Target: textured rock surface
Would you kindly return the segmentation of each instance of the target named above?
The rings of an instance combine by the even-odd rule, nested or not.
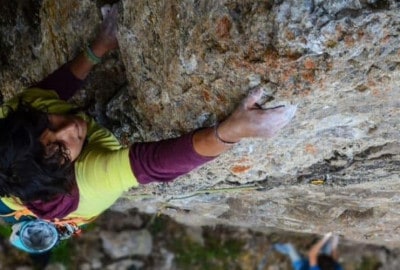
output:
[[[81,105],[88,105],[99,121],[112,129],[124,142],[168,138],[202,126],[210,125],[226,116],[249,90],[256,86],[266,86],[265,107],[289,102],[298,104],[298,113],[292,124],[273,141],[245,140],[214,162],[169,185],[150,185],[131,192],[114,207],[121,209],[137,206],[144,211],[166,213],[183,222],[194,224],[227,223],[240,226],[250,226],[263,230],[270,226],[295,231],[323,233],[329,230],[336,231],[351,239],[399,247],[398,226],[399,214],[396,209],[400,198],[399,166],[400,64],[400,6],[395,0],[297,1],[293,0],[271,1],[125,1],[120,2],[121,16],[119,27],[120,51],[112,54],[95,70],[86,87],[77,100]],[[0,86],[3,99],[8,98],[74,56],[93,35],[93,25],[98,25],[100,1],[8,1],[0,13]],[[325,184],[316,187],[318,181]]]
[[[152,248],[152,241],[151,234],[146,230],[141,230],[139,231],[126,231],[122,232],[117,235],[107,232],[102,233],[101,237],[105,251],[110,257],[114,259],[119,259],[131,255],[150,255]]]

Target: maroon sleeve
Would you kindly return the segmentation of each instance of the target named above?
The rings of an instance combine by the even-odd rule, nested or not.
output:
[[[74,211],[78,208],[80,194],[79,193],[78,185],[74,185],[71,190],[68,194],[60,194],[56,196],[50,201],[48,202],[40,200],[33,201],[26,204],[27,208],[33,212],[37,217],[44,219],[48,219],[63,218]]]
[[[68,64],[65,64],[59,68],[38,83],[30,87],[35,87],[47,90],[52,90],[56,91],[59,96],[61,100],[67,100],[71,98],[78,90],[82,88],[84,81],[77,78],[69,69]]]
[[[198,154],[194,149],[192,139],[194,132],[190,133],[177,138],[159,141],[158,142],[140,143],[133,144],[130,148],[129,157],[132,170],[139,183],[144,184],[157,181],[158,182],[165,182],[173,180],[179,176],[187,173],[205,163],[214,159],[216,157],[205,157]]]

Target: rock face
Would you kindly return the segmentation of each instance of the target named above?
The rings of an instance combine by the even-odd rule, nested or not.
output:
[[[223,119],[253,87],[265,86],[265,107],[295,102],[299,111],[291,124],[274,140],[245,140],[216,160],[168,185],[150,185],[130,192],[114,207],[120,209],[136,207],[148,212],[162,212],[191,225],[222,223],[264,229],[271,226],[293,231],[321,233],[335,231],[350,239],[384,244],[390,247],[399,246],[398,223],[400,216],[396,209],[399,201],[400,180],[398,176],[400,161],[399,127],[400,105],[400,47],[398,38],[400,33],[400,5],[394,0],[297,1],[293,0],[267,1],[126,1],[120,1],[119,51],[108,56],[102,65],[96,68],[83,92],[75,100],[83,105],[90,105],[90,110],[100,122],[113,130],[125,142],[155,140],[172,137]],[[0,13],[0,77],[2,98],[6,99],[73,57],[92,36],[100,18],[98,8],[103,1],[8,1]]]
[[[142,230],[138,231],[127,231],[121,232],[117,235],[107,232],[102,232],[101,237],[105,251],[112,259],[119,259],[127,256],[134,255],[143,255],[147,256],[151,254],[152,246],[152,241],[151,234],[146,230]]]

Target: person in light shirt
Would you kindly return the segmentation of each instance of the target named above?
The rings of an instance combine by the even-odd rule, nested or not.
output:
[[[287,255],[290,259],[294,270],[341,270],[343,269],[338,262],[339,256],[338,249],[339,237],[331,233],[327,233],[326,235],[311,247],[308,253],[308,258],[303,258],[300,254],[291,243],[279,243],[274,245],[274,249],[278,252],[282,254]]]

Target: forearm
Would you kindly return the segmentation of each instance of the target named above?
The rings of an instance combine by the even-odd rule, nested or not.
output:
[[[67,63],[56,70],[38,83],[34,85],[30,86],[30,88],[37,87],[46,90],[52,90],[56,91],[61,100],[67,100],[73,96],[78,90],[82,88],[83,84],[83,80],[76,78],[74,74],[70,70]]]
[[[93,66],[99,62],[99,58],[101,58],[109,51],[114,49],[118,47],[118,42],[116,36],[118,16],[118,11],[117,6],[115,3],[110,10],[106,11],[104,10],[105,13],[103,15],[104,19],[100,28],[101,28],[96,38],[89,47],[90,51],[85,50],[84,52],[79,55],[72,61],[71,61],[69,66],[72,73],[78,78],[82,80],[86,78],[93,67]]]
[[[30,87],[36,87],[47,90],[52,90],[56,91],[59,96],[61,100],[67,100],[71,98],[76,92],[82,88],[85,79],[94,65],[94,63],[90,61],[84,51],[76,57],[71,61],[65,64],[53,72],[45,78],[38,83]],[[93,53],[100,57],[104,55],[107,51],[100,46],[94,44],[93,49]]]
[[[117,47],[117,41],[114,34],[102,31],[90,46],[91,53],[87,51],[87,48],[72,60],[58,69],[34,86],[32,87],[38,87],[44,89],[55,90],[61,99],[67,100],[73,96],[78,90],[82,88],[84,79],[86,78],[96,63],[98,63],[100,58],[104,56],[109,51]],[[108,19],[104,24],[115,26],[115,22]]]
[[[308,254],[308,257],[310,266],[316,266],[318,262],[318,260],[319,250],[313,249],[311,249]]]
[[[170,181],[182,175],[187,173],[209,161],[213,160],[217,156],[231,148],[232,144],[226,144],[217,139],[214,128],[203,128],[177,138],[155,142],[143,143],[138,143],[131,146],[130,155],[131,168],[139,183],[144,184],[152,182],[165,182]]]
[[[212,157],[202,156],[194,150],[193,132],[177,138],[155,142],[141,143],[134,144],[130,148],[129,156],[132,170],[139,183],[144,184],[155,182],[165,182],[170,181],[182,175],[187,173],[209,161],[215,159]]]
[[[196,152],[200,155],[210,157],[214,157],[219,155],[225,152],[231,148],[235,143],[225,143],[221,140],[230,141],[225,134],[224,126],[220,125],[222,126],[217,126],[217,130],[214,127],[206,128],[196,131],[193,136],[193,147]]]
[[[319,242],[313,246],[312,247],[309,251],[308,255],[309,255],[311,261],[314,257],[316,259],[319,253],[322,248],[323,244],[320,243],[322,242]]]
[[[317,264],[318,255],[323,247],[331,237],[332,233],[329,233],[327,234],[315,244],[310,249],[308,254],[311,267],[312,266]]]
[[[90,59],[87,55],[86,51],[86,47],[85,50],[82,52],[69,63],[68,66],[73,75],[77,78],[81,80],[84,80],[88,75],[96,63]],[[95,42],[89,47],[91,49],[93,53],[96,57],[101,58],[107,53],[107,49],[103,47]]]

